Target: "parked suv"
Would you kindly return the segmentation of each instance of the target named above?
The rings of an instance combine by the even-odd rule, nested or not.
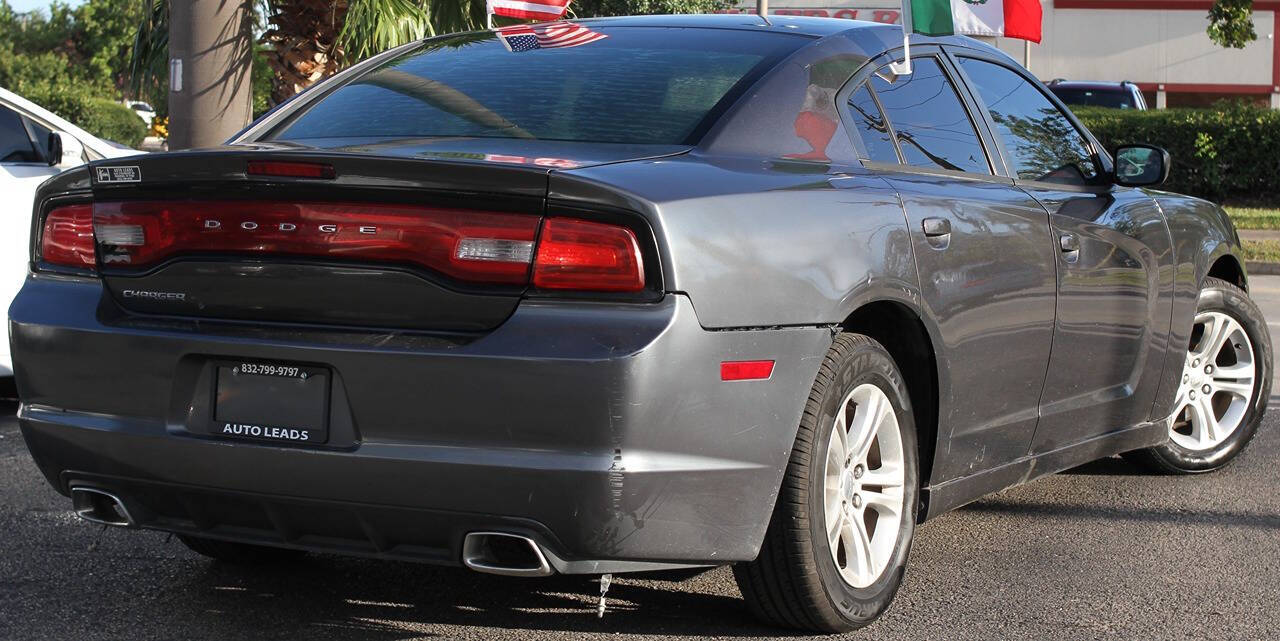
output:
[[[1073,106],[1093,106],[1120,109],[1148,110],[1144,95],[1136,84],[1128,81],[1116,82],[1088,81],[1071,81],[1060,79],[1054,79],[1048,85],[1051,91],[1061,99],[1065,104]]]
[[[721,15],[586,20],[428,39],[356,65],[259,122],[223,148],[97,162],[49,181],[37,196],[30,276],[11,310],[24,438],[45,477],[89,521],[172,532],[198,553],[243,562],[292,548],[446,564],[506,575],[595,574],[732,564],[745,599],[764,621],[820,632],[865,626],[885,610],[902,582],[916,524],[1002,488],[1117,453],[1170,473],[1199,473],[1225,466],[1253,437],[1270,394],[1272,353],[1266,322],[1249,298],[1236,230],[1216,205],[1150,189],[1167,178],[1169,154],[1148,145],[1106,151],[1042,84],[998,50],[964,37],[912,37],[910,74],[900,74],[901,28],[839,20]]]

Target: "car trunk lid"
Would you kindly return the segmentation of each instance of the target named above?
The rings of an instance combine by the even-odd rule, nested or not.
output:
[[[556,168],[622,161],[672,150],[601,149],[617,145],[576,145],[539,146],[524,140],[513,146],[490,143],[483,159],[460,144],[435,148],[428,159],[419,147],[383,145],[377,154],[347,145],[341,150],[260,145],[137,157],[96,163],[92,168],[97,265],[114,300],[131,312],[231,320],[471,332],[490,330],[510,316],[529,284],[533,248],[544,212],[548,172]]]

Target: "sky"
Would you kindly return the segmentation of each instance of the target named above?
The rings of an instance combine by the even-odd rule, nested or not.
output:
[[[8,0],[9,5],[17,12],[26,12],[37,9],[46,10],[50,4],[52,4],[51,0]],[[63,3],[74,7],[83,3],[83,0],[63,0]]]

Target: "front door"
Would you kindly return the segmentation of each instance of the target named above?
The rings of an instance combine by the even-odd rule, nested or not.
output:
[[[977,57],[960,50],[955,57],[987,113],[1007,168],[1021,189],[1038,201],[1049,214],[1057,266],[1057,310],[1050,364],[1040,405],[1041,418],[1031,453],[1044,453],[1147,421],[1157,391],[1168,344],[1172,297],[1172,252],[1169,232],[1156,202],[1139,190],[1114,187],[1087,139],[1049,98],[1041,85],[1002,61]]]
[[[1011,179],[993,174],[988,152],[954,83],[954,71],[940,54],[913,57],[913,74],[897,76],[884,69],[848,95],[846,114],[861,136],[864,158],[900,193],[912,238],[924,306],[942,339],[938,349],[940,446],[948,449],[936,458],[931,482],[939,483],[998,467],[1026,456],[1036,429],[1039,402],[1050,353],[1055,311],[1055,260],[1047,214],[1035,199],[1015,186]]]

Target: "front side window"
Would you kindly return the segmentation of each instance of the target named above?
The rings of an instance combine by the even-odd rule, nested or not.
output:
[[[24,163],[39,162],[40,158],[33,145],[21,116],[17,113],[5,107],[0,107],[0,162],[9,163]]]
[[[324,146],[324,139],[412,139],[446,137],[512,138],[641,144],[688,144],[745,87],[782,57],[812,41],[802,36],[729,30],[600,26],[593,24],[550,23],[531,28],[500,30],[495,34],[465,34],[432,40],[365,73],[312,103],[269,138]]]
[[[912,59],[913,74],[896,76],[886,67],[872,77],[872,85],[896,134],[903,157],[907,165],[985,174],[991,173],[985,152],[973,124],[954,87],[934,57],[921,57]]]
[[[1012,70],[1000,65],[972,58],[960,58],[960,65],[989,111],[998,135],[1005,147],[1014,172],[1019,179],[1067,184],[1086,185],[1093,183],[1099,176],[1097,165],[1084,138],[1066,117],[1037,87]]]

